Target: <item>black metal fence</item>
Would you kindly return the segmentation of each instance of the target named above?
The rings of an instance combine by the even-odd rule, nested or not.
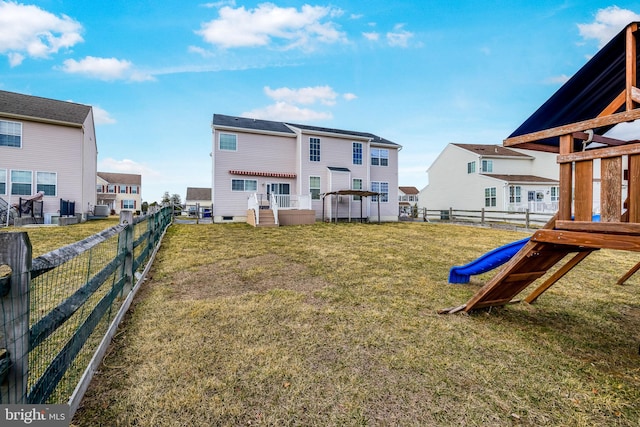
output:
[[[165,231],[172,220],[171,208],[167,207],[145,216],[134,218],[131,211],[123,211],[120,224],[90,237],[33,259],[28,235],[24,232],[0,233],[0,304],[3,328],[0,332],[0,403],[68,403],[74,413],[108,345],[153,259]]]

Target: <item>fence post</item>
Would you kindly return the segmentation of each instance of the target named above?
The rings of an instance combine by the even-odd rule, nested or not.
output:
[[[134,230],[133,217],[133,211],[124,210],[120,212],[120,224],[124,224],[125,226],[124,230],[120,233],[118,241],[118,253],[125,253],[122,272],[123,276],[125,276],[125,282],[123,288],[123,295],[127,295],[131,290],[133,286],[133,234]]]
[[[17,233],[0,233],[0,265],[8,265],[11,270],[9,282],[10,288],[7,295],[1,297],[2,316],[3,326],[0,347],[7,350],[3,358],[8,358],[10,363],[7,377],[0,386],[0,404],[17,404],[26,403],[28,371],[29,333],[29,297],[30,275],[32,256],[32,248],[26,231]]]
[[[530,227],[530,212],[528,208],[527,208],[525,212],[525,226],[528,230]]]
[[[453,209],[451,206],[449,209],[449,221],[453,222]]]
[[[485,208],[482,208],[481,211],[481,225],[484,225],[485,221]]]

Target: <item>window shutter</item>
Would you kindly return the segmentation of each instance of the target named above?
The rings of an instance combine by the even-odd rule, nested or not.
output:
[[[120,204],[121,205],[120,208],[122,209],[124,207],[124,203],[122,199],[121,201]]]

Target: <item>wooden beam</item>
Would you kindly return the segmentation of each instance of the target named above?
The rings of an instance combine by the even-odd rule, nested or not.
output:
[[[640,144],[629,144],[623,146],[602,148],[579,152],[570,153],[566,154],[562,153],[557,157],[557,162],[561,164],[564,163],[568,163],[591,160],[628,155],[640,154]]]
[[[575,196],[574,201],[574,213],[576,221],[591,221],[593,208],[593,161],[589,160],[575,163],[575,187],[574,192]]]
[[[631,99],[636,103],[640,103],[640,89],[635,86],[634,85],[631,89]]]
[[[531,242],[544,243],[550,243],[562,245],[568,245],[596,249],[605,248],[617,250],[640,251],[640,236],[635,236],[615,234],[605,234],[571,231],[545,230],[538,230],[531,238]]]
[[[596,233],[617,234],[624,234],[634,236],[640,236],[640,224],[636,224],[627,222],[605,222],[577,221],[560,220],[556,222],[556,230],[576,231],[580,231]]]
[[[626,90],[624,90],[606,107],[602,111],[598,116],[599,117],[608,116],[615,113],[622,107],[625,105],[626,99]]]
[[[639,262],[633,266],[630,270],[617,281],[617,285],[622,285],[634,274],[640,269],[640,262]]]
[[[579,252],[569,261],[565,264],[559,269],[548,279],[536,289],[528,296],[526,297],[524,301],[531,304],[543,293],[547,290],[554,284],[563,277],[592,252],[591,249],[587,251]]]
[[[591,136],[593,142],[603,143],[612,146],[617,146],[624,145],[629,142],[621,140],[607,137],[595,134]],[[585,141],[589,139],[589,135],[585,132],[574,132],[571,136],[575,139],[579,139]],[[541,143],[536,145],[542,145]]]
[[[601,160],[601,181],[600,208],[601,222],[606,223],[615,222],[619,222],[622,211],[622,156],[607,158]]]
[[[628,190],[628,211],[627,209],[629,223],[640,223],[640,154],[629,155]]]
[[[635,109],[635,103],[632,95],[633,89],[636,85],[636,41],[634,33],[637,31],[638,27],[636,23],[634,23],[627,26],[625,35],[626,41],[625,57],[626,63],[626,73],[625,77],[626,87],[626,110],[629,111]]]
[[[567,220],[571,219],[572,185],[573,187],[572,164],[560,164],[559,177],[560,189],[559,202],[558,219],[563,220]],[[572,136],[567,134],[560,137],[560,154],[559,158],[563,155],[567,155],[571,153],[573,148],[573,140]]]
[[[523,143],[539,141],[545,139],[564,135],[568,135],[574,132],[582,131],[620,123],[633,121],[640,118],[640,109],[634,109],[632,110],[586,120],[556,127],[535,132],[506,139],[502,142],[504,146],[515,146]]]
[[[520,144],[515,148],[523,149],[527,149],[537,151],[547,152],[554,153],[559,153],[559,149],[557,146],[551,145],[532,143],[522,143],[524,144]]]

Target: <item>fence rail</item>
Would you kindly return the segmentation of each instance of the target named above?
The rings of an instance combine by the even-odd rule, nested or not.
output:
[[[167,207],[145,216],[134,219],[131,211],[122,211],[120,224],[80,241],[32,259],[29,237],[26,232],[0,233],[0,297],[3,328],[0,332],[0,403],[68,403],[74,413],[118,325],[150,266],[165,231],[172,219],[171,207]],[[7,283],[6,295],[2,295],[3,283]]]
[[[467,210],[450,208],[443,210],[430,210],[426,208],[421,208],[417,210],[417,218],[421,218],[425,221],[434,222],[465,222],[478,223],[482,225],[505,225],[520,226],[526,228],[537,228],[543,226],[553,217],[554,213],[540,213],[530,212],[528,209],[523,212],[504,211],[484,210]]]

